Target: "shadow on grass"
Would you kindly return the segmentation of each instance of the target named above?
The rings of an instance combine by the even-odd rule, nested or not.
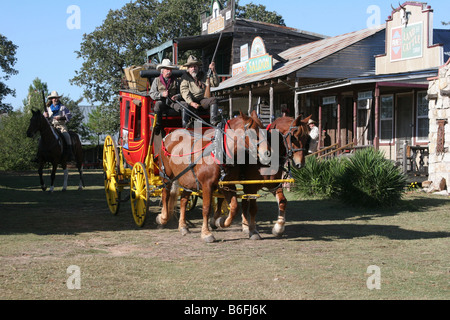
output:
[[[17,234],[35,234],[39,235],[60,234],[76,234],[85,232],[134,230],[139,229],[134,223],[129,201],[122,203],[118,216],[113,216],[107,207],[103,185],[103,171],[86,171],[85,178],[87,189],[77,192],[78,176],[77,171],[71,171],[69,181],[69,190],[62,193],[60,185],[53,194],[41,192],[37,174],[10,174],[0,173],[0,235]],[[434,207],[449,205],[449,199],[422,197],[404,200],[396,207],[385,209],[364,209],[348,207],[337,201],[331,200],[291,200],[294,196],[290,193],[287,210],[287,225],[285,235],[290,240],[304,241],[317,240],[330,241],[334,239],[348,239],[369,236],[379,236],[400,240],[442,238],[450,236],[449,232],[426,232],[403,229],[397,226],[370,224],[358,224],[362,219],[369,223],[373,218],[394,216],[402,212],[425,212]],[[258,213],[257,220],[261,231],[271,234],[271,229],[278,216],[278,207],[274,197],[269,196],[258,201]],[[158,198],[151,208],[152,212],[148,217],[145,229],[152,229],[156,227],[153,222],[160,209]],[[201,220],[201,200],[188,216],[189,220],[197,222]],[[62,184],[61,172],[57,177],[57,186]],[[176,228],[177,222],[172,220],[168,228]],[[240,223],[240,215],[235,219],[235,223]],[[324,220],[332,223],[321,224]]]

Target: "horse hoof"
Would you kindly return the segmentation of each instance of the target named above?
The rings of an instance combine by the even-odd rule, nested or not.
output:
[[[186,235],[190,234],[190,232],[188,228],[181,228],[180,231],[182,235],[182,236],[186,236]]]
[[[250,233],[250,231],[248,225],[242,225],[242,232],[247,235],[251,234]]]
[[[156,218],[156,221],[157,225],[162,226],[163,224],[161,220],[161,216],[159,213]]]
[[[223,217],[219,217],[221,218],[216,219],[215,224],[216,228],[225,228],[225,220],[227,220]]]
[[[272,234],[277,237],[281,237],[284,233],[285,229],[285,225],[275,224],[272,230]]]
[[[44,190],[44,193],[47,189],[46,185],[42,185],[41,188],[43,192]]]
[[[213,235],[209,235],[209,236],[203,238],[204,242],[207,243],[212,243],[216,241]]]
[[[260,235],[256,230],[255,232],[254,232],[251,234],[249,239],[255,241],[263,240],[262,239]]]

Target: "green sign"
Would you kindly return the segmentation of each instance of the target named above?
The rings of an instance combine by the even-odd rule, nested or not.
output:
[[[261,56],[250,59],[247,63],[247,75],[251,75],[269,71],[272,71],[273,67],[273,61],[272,56],[268,55],[270,54],[266,54]]]

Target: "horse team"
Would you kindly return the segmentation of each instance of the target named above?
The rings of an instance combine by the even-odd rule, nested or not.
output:
[[[166,136],[163,140],[161,147],[163,151],[159,160],[159,166],[163,172],[162,209],[156,220],[159,225],[166,225],[172,216],[179,197],[179,191],[182,187],[180,203],[179,229],[182,235],[188,234],[189,230],[186,221],[186,208],[191,192],[201,191],[203,202],[202,212],[203,220],[201,231],[201,237],[207,244],[216,241],[211,230],[219,226],[223,228],[229,228],[238,211],[238,199],[235,185],[219,188],[219,181],[258,180],[260,184],[244,184],[244,193],[255,194],[262,188],[267,188],[275,195],[278,205],[278,219],[272,231],[275,236],[283,235],[285,223],[285,214],[287,201],[284,195],[282,184],[269,182],[281,179],[286,175],[285,164],[290,161],[294,167],[300,168],[304,165],[309,143],[309,128],[307,124],[309,119],[283,117],[276,120],[265,130],[255,111],[249,116],[242,114],[228,121],[225,128],[213,130],[206,134],[198,136],[185,129],[179,129]],[[40,112],[34,110],[27,133],[30,138],[39,131],[41,136],[38,154],[39,172],[42,190],[47,190],[42,175],[44,164],[48,162],[52,163],[51,186],[53,192],[56,168],[60,163],[64,170],[64,191],[67,186],[67,159],[57,135]],[[256,226],[256,218],[257,208],[256,199],[242,199],[242,218],[244,231],[248,232],[249,238],[255,240],[261,239]],[[81,142],[76,134],[72,136],[75,152],[77,166],[80,176],[80,190],[84,187],[82,164]],[[214,193],[218,188],[225,198],[218,198],[218,205],[213,217],[208,221]],[[219,216],[223,199],[227,201],[229,208],[229,213],[227,218]],[[175,150],[190,150],[192,151],[181,155]],[[189,137],[180,140],[178,135],[183,135]]]

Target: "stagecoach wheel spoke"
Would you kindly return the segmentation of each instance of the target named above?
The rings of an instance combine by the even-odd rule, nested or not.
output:
[[[111,136],[107,136],[105,140],[103,152],[103,158],[104,180],[105,191],[107,203],[110,210],[112,214],[117,215],[119,211],[120,203],[120,193],[118,185],[117,178],[118,151],[117,146]]]
[[[144,226],[149,209],[150,197],[150,190],[147,171],[144,164],[140,163],[136,163],[132,171],[130,185],[130,193],[131,205],[133,217],[135,222],[138,227],[142,227]]]

